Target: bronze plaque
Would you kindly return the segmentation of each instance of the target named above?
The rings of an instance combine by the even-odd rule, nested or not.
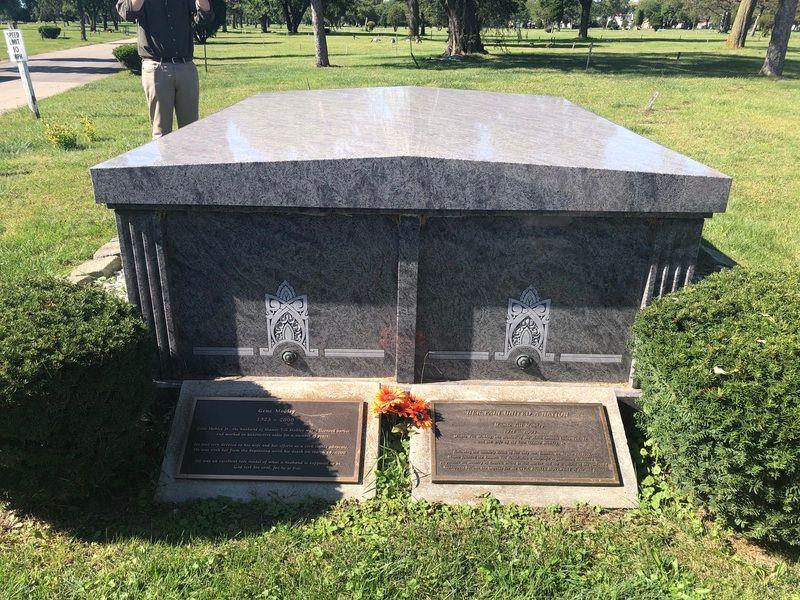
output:
[[[357,483],[360,479],[364,417],[364,403],[360,401],[288,401],[272,398],[242,398],[198,397],[194,400],[188,431],[179,466],[178,478],[209,479],[236,479]]]
[[[436,426],[432,438],[432,481],[444,483],[493,483],[575,485],[621,485],[619,470],[604,405],[597,403],[517,403],[444,401],[432,404]]]

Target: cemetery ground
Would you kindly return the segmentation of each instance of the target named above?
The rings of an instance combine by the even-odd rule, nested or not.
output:
[[[377,498],[362,505],[291,507],[259,504],[243,506],[220,500],[176,507],[155,505],[151,498],[170,415],[163,402],[151,417],[152,452],[131,475],[130,495],[78,507],[5,504],[0,515],[0,597],[262,598],[553,598],[799,598],[800,568],[796,551],[752,544],[719,528],[691,499],[677,496],[652,457],[641,457],[638,442],[631,448],[641,473],[642,507],[633,511],[600,511],[589,507],[534,509],[500,506],[490,500],[475,508],[409,503],[403,449],[385,448]],[[592,32],[595,38],[590,69],[586,70],[587,45],[573,43],[572,32],[487,35],[491,55],[459,61],[437,59],[445,39],[442,31],[412,47],[418,66],[409,54],[409,42],[389,31],[367,33],[350,29],[330,36],[331,61],[339,68],[314,69],[312,40],[309,35],[222,33],[208,45],[209,73],[202,69],[202,48],[196,49],[201,77],[201,113],[208,114],[259,91],[376,85],[422,85],[562,96],[734,177],[729,210],[706,224],[705,240],[748,268],[792,267],[800,258],[800,212],[797,201],[800,136],[798,39],[793,38],[784,81],[756,78],[767,42],[757,37],[743,51],[725,51],[722,36],[709,32]],[[144,143],[150,136],[139,78],[123,73],[42,101],[43,122],[34,122],[24,108],[0,117],[0,271],[4,278],[22,278],[38,273],[63,275],[115,233],[112,212],[93,204],[87,167]],[[79,131],[78,149],[60,150],[44,138],[47,122]],[[90,117],[96,132],[81,132],[81,115]]]
[[[487,36],[491,55],[463,61],[439,61],[445,34],[434,30],[434,38],[412,46],[420,68],[411,59],[407,40],[391,45],[392,30],[369,34],[356,30],[329,36],[333,69],[314,69],[312,36],[250,33],[221,34],[208,45],[208,74],[202,68],[203,48],[196,48],[201,81],[201,115],[209,114],[260,91],[374,85],[418,85],[471,88],[505,92],[562,95],[584,107],[734,177],[728,211],[706,224],[705,239],[745,266],[789,266],[800,261],[800,213],[796,205],[800,172],[788,167],[800,162],[800,113],[795,110],[800,92],[800,37],[792,37],[785,80],[771,81],[756,76],[764,56],[766,39],[755,38],[741,51],[725,51],[721,34],[703,31],[596,32],[590,70],[586,72],[587,45],[573,42],[572,33],[547,34],[540,30],[522,31],[522,38]],[[40,102],[43,119],[35,123],[24,108],[0,116],[0,212],[0,273],[23,276],[32,272],[65,273],[115,234],[111,211],[93,204],[87,167],[147,142],[150,135],[140,78],[123,73]],[[44,136],[47,123],[80,129],[81,114],[90,116],[97,132],[95,142],[81,137],[77,150],[64,151],[52,146]],[[657,91],[658,95],[650,111],[645,109]]]
[[[73,23],[66,25],[61,21],[54,26],[61,27],[61,32],[57,39],[43,39],[38,32],[39,23],[20,23],[19,28],[23,33],[26,49],[29,57],[39,54],[81,46],[125,39],[135,36],[135,27],[128,23],[127,34],[121,23],[118,31],[102,31],[99,26],[97,32],[90,32],[88,26],[86,31],[87,41],[81,40],[79,24]],[[52,26],[53,22],[49,22],[44,25]],[[2,60],[7,57],[3,53]]]

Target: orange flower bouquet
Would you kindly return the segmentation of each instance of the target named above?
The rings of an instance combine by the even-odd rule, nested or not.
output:
[[[371,410],[376,414],[385,415],[393,418],[396,422],[391,430],[397,433],[407,433],[410,427],[422,429],[430,428],[433,424],[429,403],[424,399],[414,396],[410,393],[397,388],[381,387],[375,397]]]

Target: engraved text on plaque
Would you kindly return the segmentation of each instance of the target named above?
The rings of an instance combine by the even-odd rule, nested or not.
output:
[[[620,485],[619,471],[604,405],[598,403],[478,402],[445,402],[432,406],[437,424],[432,438],[432,481],[460,483],[509,483],[597,485]]]
[[[287,401],[269,398],[223,398],[197,397],[195,401],[177,478],[240,479],[303,481],[333,481],[353,483],[359,481],[364,421],[364,404],[360,401]]]

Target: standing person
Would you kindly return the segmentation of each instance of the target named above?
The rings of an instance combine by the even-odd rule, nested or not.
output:
[[[193,24],[212,21],[214,17],[209,0],[118,0],[116,6],[118,12],[123,19],[136,22],[138,26],[137,39],[138,53],[142,59],[142,82],[149,108],[153,140],[171,132],[173,127],[173,111],[176,115],[179,128],[197,120],[199,116],[199,86],[198,73],[193,61]]]

